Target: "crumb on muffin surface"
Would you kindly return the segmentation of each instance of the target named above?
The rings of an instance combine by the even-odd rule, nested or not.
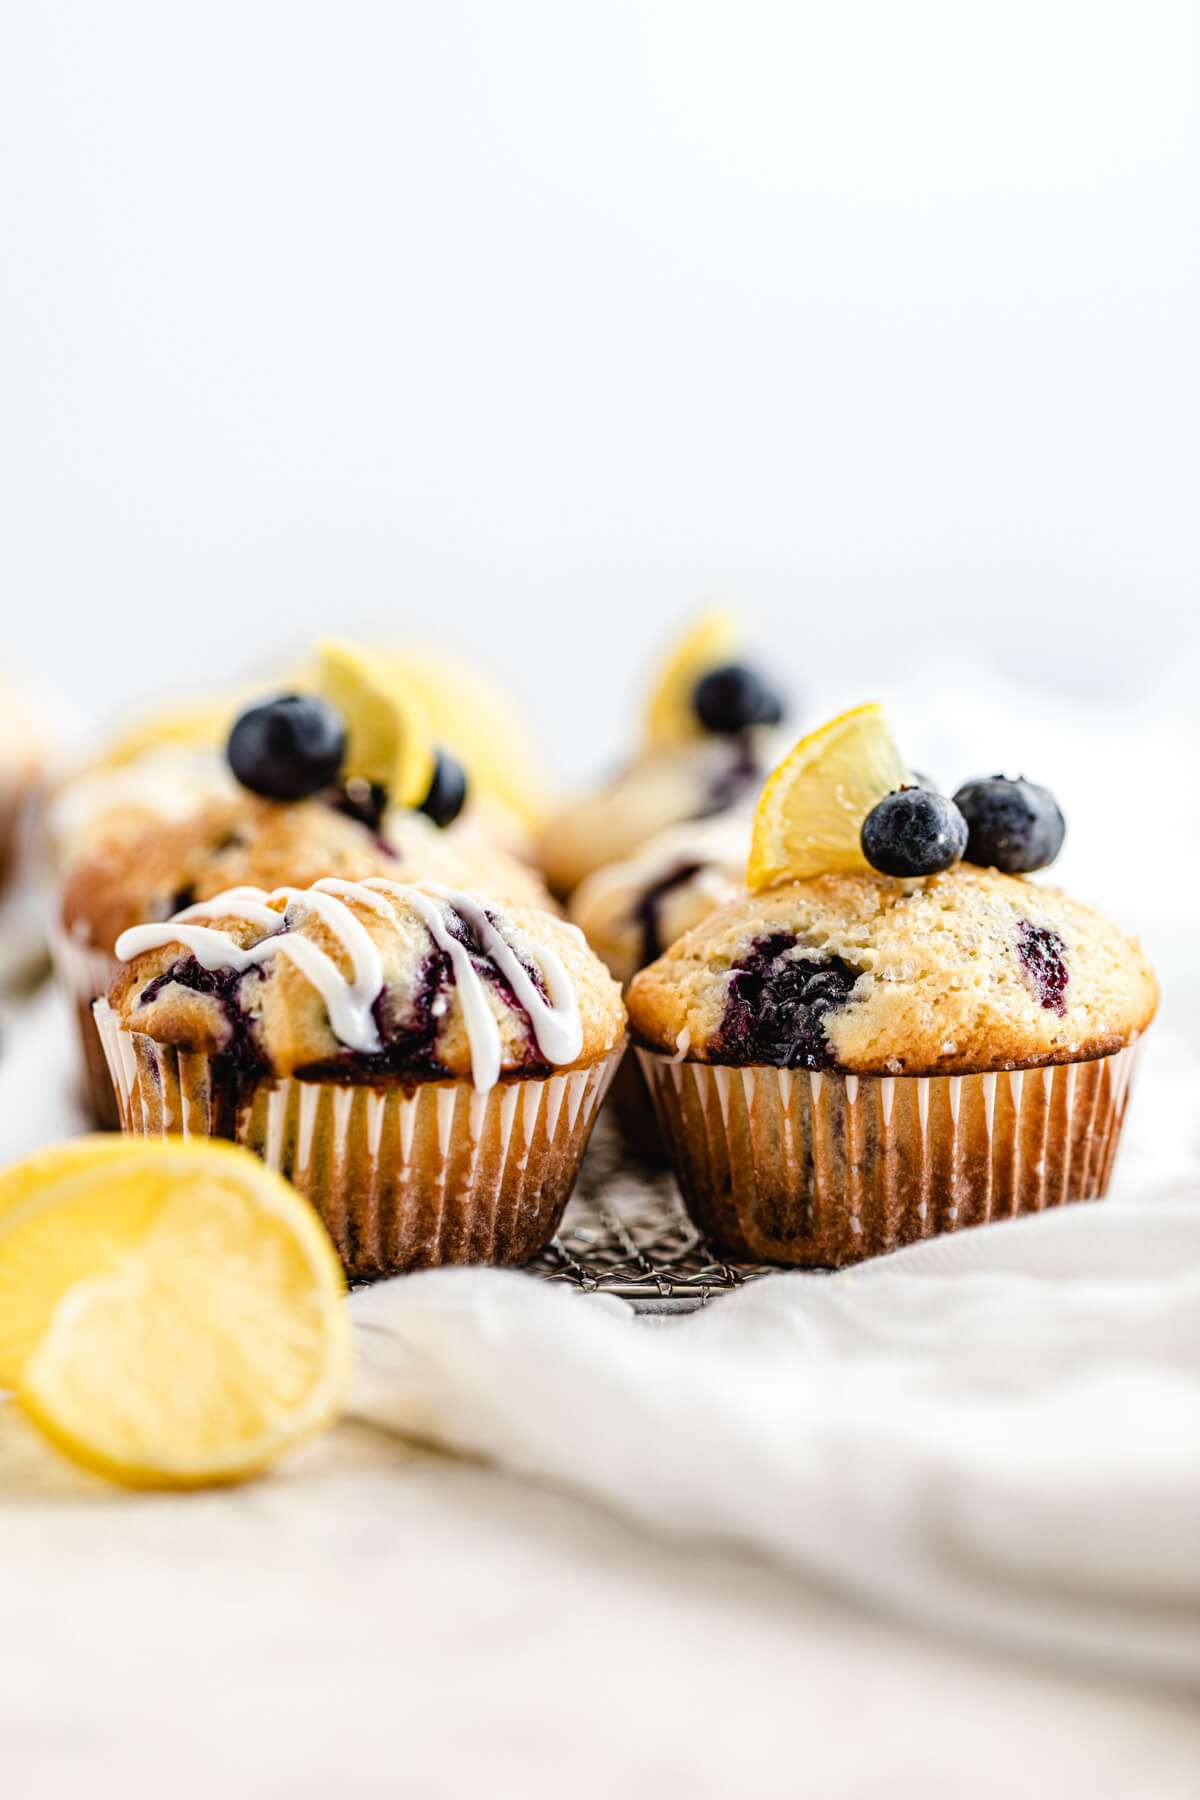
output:
[[[1157,1002],[1156,982],[1137,944],[1091,908],[1057,890],[993,871],[963,865],[915,884],[870,874],[828,874],[739,897],[714,913],[635,978],[627,995],[632,1029],[647,1047],[705,1062],[836,1069],[867,1074],[949,1074],[1028,1066],[1107,1054],[1130,1041],[1150,1024]]]

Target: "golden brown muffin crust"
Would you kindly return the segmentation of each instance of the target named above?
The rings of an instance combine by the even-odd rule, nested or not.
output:
[[[783,940],[786,961],[838,961],[857,977],[849,993],[820,1019],[831,1067],[863,1074],[953,1074],[1025,1066],[1104,1055],[1131,1041],[1150,1024],[1158,1001],[1155,979],[1137,944],[1095,911],[1058,890],[990,870],[964,866],[907,885],[875,874],[830,874],[741,897],[718,910],[634,979],[628,994],[631,1025],[647,1046],[706,1062],[755,1060],[731,1055],[723,1025],[736,966],[775,940]]]
[[[478,887],[501,898],[536,905],[549,900],[533,872],[491,844],[457,840],[417,814],[393,815],[387,820],[390,841],[320,800],[279,803],[240,793],[225,800],[214,800],[183,821],[151,827],[101,846],[75,866],[63,894],[63,927],[80,942],[110,953],[120,933],[135,924],[166,919],[184,907],[237,886],[251,885],[271,891],[285,884],[302,888],[327,875],[358,881],[377,875],[400,881],[421,877],[463,887]]]

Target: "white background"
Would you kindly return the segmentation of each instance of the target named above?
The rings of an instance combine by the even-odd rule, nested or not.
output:
[[[1166,992],[1121,1170],[1131,1194],[1155,1155],[1162,1184],[1196,1185],[1196,935],[1200,525],[1200,13],[1190,0],[904,0],[540,2],[0,0],[0,658],[68,738],[160,697],[266,666],[328,628],[426,636],[468,648],[515,687],[561,775],[582,775],[625,748],[649,657],[697,602],[725,596],[802,700],[800,719],[882,694],[913,762],[947,781],[1001,766],[1052,782],[1071,821],[1063,875],[1144,935]],[[823,1794],[1191,1797],[1198,1763],[1192,1703],[972,1655],[845,1609],[765,1566],[669,1549],[564,1499],[343,1426],[270,1483],[188,1501],[116,1498],[54,1457],[0,1407],[0,1514],[13,1550],[15,1626],[0,1638],[13,1791],[266,1794],[395,1793],[398,1768],[421,1793],[512,1792],[794,1793],[811,1772]],[[5,1130],[36,1133],[67,1091],[7,1061],[21,1092]]]
[[[728,597],[814,709],[887,693],[921,751],[918,697],[959,719],[970,750],[975,680],[1019,681],[1030,714],[1070,690],[1111,706],[1114,734],[1165,687],[1189,697],[1197,640],[1200,354],[1198,11],[1184,0],[910,4],[450,4],[65,4],[20,0],[0,21],[3,660],[70,730],[138,701],[269,659],[326,628],[381,628],[458,642],[512,681],[541,727],[553,767],[578,774],[622,747],[650,652],[698,600]],[[985,764],[1030,761],[1016,727],[1005,742],[977,739]]]

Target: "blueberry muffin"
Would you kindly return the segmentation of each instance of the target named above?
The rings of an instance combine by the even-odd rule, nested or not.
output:
[[[1062,816],[1043,788],[998,777],[964,785],[954,800],[911,783],[854,801],[860,867],[767,883],[725,904],[635,977],[627,993],[632,1033],[685,1199],[700,1228],[727,1254],[750,1259],[835,1267],[939,1231],[1104,1194],[1119,1134],[1136,1047],[1157,1009],[1156,982],[1137,944],[1090,907],[1023,877],[1052,858],[1062,840]],[[823,854],[849,862],[854,842],[830,836],[815,756],[792,755],[798,778],[791,794],[766,795],[755,826],[799,861]],[[839,746],[839,822],[856,787],[844,732]],[[860,718],[852,731],[878,734],[879,720]],[[817,819],[825,836],[805,835],[804,820]]]
[[[761,785],[777,754],[776,732],[784,706],[774,687],[743,659],[737,630],[723,614],[703,619],[677,643],[660,671],[650,697],[639,754],[609,780],[559,811],[548,823],[539,841],[538,858],[552,891],[565,898],[594,870],[630,859],[655,835],[673,826],[725,816],[741,816],[747,829]]]
[[[463,846],[419,814],[398,814],[389,821],[390,837],[322,800],[274,803],[243,791],[209,803],[174,824],[159,824],[132,835],[105,840],[92,854],[76,862],[63,892],[55,950],[57,964],[77,1010],[90,1101],[102,1122],[115,1127],[112,1087],[99,1050],[91,1013],[92,1001],[106,992],[114,971],[114,949],[121,932],[136,924],[166,919],[181,909],[233,887],[307,886],[325,875],[357,880],[376,875],[400,879],[419,875],[457,885],[479,887],[528,904],[550,903],[539,881],[528,867],[487,844]]]
[[[175,918],[126,930],[115,945],[119,968],[97,1018],[126,1131],[150,1136],[175,1131],[231,1138],[248,1146],[287,1175],[320,1211],[351,1274],[371,1276],[446,1262],[523,1262],[544,1246],[558,1224],[609,1075],[623,1048],[625,1017],[618,987],[574,928],[546,912],[443,886],[373,875],[364,880],[325,878],[306,888],[239,888],[184,908]]]
[[[493,844],[469,819],[467,780],[453,757],[435,745],[426,745],[414,805],[394,804],[382,782],[366,780],[345,766],[347,730],[339,712],[315,695],[284,695],[252,705],[236,717],[220,759],[194,744],[157,744],[62,791],[54,808],[63,886],[52,946],[60,978],[77,1012],[89,1104],[99,1123],[116,1127],[113,1094],[95,1034],[91,1003],[108,990],[118,934],[132,924],[167,918],[186,905],[233,886],[306,886],[325,875],[359,880],[370,875],[425,876],[533,904],[553,904],[533,869]]]

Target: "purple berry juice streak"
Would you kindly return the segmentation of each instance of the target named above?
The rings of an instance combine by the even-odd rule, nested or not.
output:
[[[766,772],[756,753],[753,740],[748,734],[742,734],[734,740],[731,757],[724,769],[711,781],[696,812],[692,816],[697,819],[715,817],[733,808],[761,787]]]
[[[139,995],[139,1005],[149,1005],[166,986],[173,984],[218,1000],[230,1028],[230,1038],[221,1056],[246,1077],[261,1073],[268,1067],[254,1037],[249,1018],[240,1001],[242,983],[248,979],[260,980],[261,972],[257,969],[241,972],[230,969],[209,971],[190,955],[182,958],[164,973],[152,979]]]
[[[677,864],[643,892],[632,912],[632,917],[640,932],[640,967],[644,967],[657,958],[664,949],[661,933],[661,904],[669,895],[692,879],[704,865],[695,861]]]
[[[1066,1013],[1065,992],[1069,978],[1066,962],[1066,944],[1059,934],[1050,928],[1034,926],[1030,920],[1020,920],[1017,930],[1017,954],[1023,966],[1035,984],[1042,1007],[1060,1016]]]

